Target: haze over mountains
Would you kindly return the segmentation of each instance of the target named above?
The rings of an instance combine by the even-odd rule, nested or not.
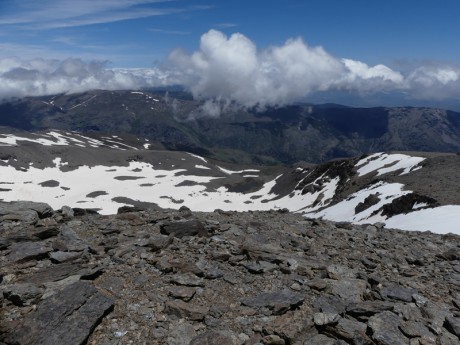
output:
[[[23,98],[0,104],[0,125],[25,130],[57,129],[116,134],[130,134],[149,139],[167,149],[182,150],[233,163],[290,164],[300,161],[321,162],[340,157],[350,157],[372,152],[391,151],[460,152],[460,113],[442,109],[410,107],[396,107],[354,108],[331,104],[318,105],[298,104],[282,107],[259,109],[242,107],[235,103],[195,100],[185,92],[133,91],[112,91],[96,90],[82,93]]]

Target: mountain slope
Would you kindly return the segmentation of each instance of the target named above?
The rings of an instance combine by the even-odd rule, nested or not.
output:
[[[56,131],[39,133],[0,134],[0,198],[4,201],[26,200],[46,202],[56,209],[65,206],[95,209],[105,214],[115,213],[122,205],[177,209],[184,205],[195,211],[212,211],[216,209],[239,211],[285,209],[312,217],[363,224],[381,222],[400,229],[430,230],[437,232],[458,232],[457,225],[460,221],[459,154],[426,154],[378,153],[363,157],[337,160],[318,165],[302,164],[292,168],[231,165],[207,159],[193,154],[150,148],[150,142],[140,138],[113,136],[89,137],[80,133]]]
[[[460,113],[445,110],[426,108],[352,108],[335,105],[293,105],[259,112],[249,109],[243,109],[233,104],[224,105],[219,116],[210,117],[205,115],[207,103],[195,101],[188,94],[141,91],[107,91],[99,90],[78,94],[36,98],[30,97],[0,105],[0,125],[27,130],[37,130],[53,128],[86,132],[90,131],[117,134],[128,133],[159,142],[168,149],[183,150],[221,160],[237,163],[275,164],[280,162],[291,164],[298,161],[321,162],[340,157],[349,157],[382,151],[423,151],[460,152]]]

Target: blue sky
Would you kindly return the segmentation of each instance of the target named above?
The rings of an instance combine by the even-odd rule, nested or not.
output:
[[[203,71],[196,55],[214,69],[227,69],[235,63],[235,72],[254,78],[254,74],[261,75],[260,84],[272,83],[271,92],[284,92],[275,102],[287,102],[318,92],[333,91],[367,93],[371,90],[382,93],[395,92],[406,94],[413,98],[417,94],[426,99],[459,99],[460,95],[456,93],[460,77],[460,46],[458,39],[460,32],[460,1],[456,0],[380,0],[267,0],[263,1],[247,0],[169,0],[0,0],[0,78],[7,73],[9,85],[0,87],[0,94],[15,94],[13,89],[32,94],[47,93],[57,90],[57,86],[42,85],[38,88],[24,84],[24,70],[45,74],[63,67],[55,61],[66,61],[66,71],[71,70],[69,59],[91,74],[94,68],[81,65],[97,61],[107,61],[98,69],[123,68],[158,68],[144,84],[159,84],[151,78],[160,73],[165,84],[166,73],[170,81],[193,85],[204,81],[200,73],[210,75],[211,70]],[[315,81],[305,85],[291,79],[275,77],[261,67],[266,66],[286,74],[286,67],[276,59],[281,54],[292,61],[295,49],[302,49],[309,69],[300,69],[300,75]],[[190,88],[196,96],[238,99],[233,84],[215,93],[210,92],[221,79],[199,89]],[[228,60],[209,55],[223,47],[226,54],[246,48],[249,60]],[[256,55],[256,71],[242,71],[240,67],[251,60],[251,54]],[[138,73],[127,82],[126,86],[136,86],[140,77]],[[332,84],[320,79],[318,74],[324,73],[335,80]],[[303,96],[289,90],[300,86],[306,89]],[[289,40],[301,38],[303,44],[288,44]],[[327,67],[321,65],[324,58],[330,62]],[[210,45],[207,52],[203,44],[207,40]],[[118,75],[116,88],[123,84]],[[209,32],[217,32],[223,36],[211,36]],[[238,78],[234,83],[244,83],[245,79]],[[288,83],[290,87],[282,88],[279,83]],[[35,59],[45,60],[39,67]],[[177,48],[185,50],[172,56]],[[324,54],[314,50],[322,47]],[[89,87],[96,85],[85,80]],[[20,78],[16,72],[22,67]],[[248,105],[255,102],[243,100]],[[227,70],[223,75],[229,77]]]
[[[412,60],[438,60],[455,63],[460,61],[460,45],[457,38],[460,33],[460,2],[456,0],[379,1],[369,0],[268,0],[264,1],[246,0],[197,0],[160,1],[98,0],[0,0],[0,32],[1,56],[46,57],[56,58],[79,57],[86,59],[98,58],[112,61],[115,67],[148,67],[164,58],[173,48],[182,47],[192,51],[198,47],[200,36],[212,28],[228,33],[241,32],[252,40],[262,49],[267,46],[281,44],[289,38],[302,37],[307,44],[314,46],[321,45],[334,56],[355,59],[371,64],[394,64]]]

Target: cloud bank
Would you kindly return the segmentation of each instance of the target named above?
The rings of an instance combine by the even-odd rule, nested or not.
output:
[[[206,105],[217,115],[216,103],[227,105],[233,102],[244,106],[259,107],[282,105],[301,100],[313,93],[325,91],[344,91],[364,95],[395,92],[404,93],[408,99],[440,100],[449,98],[460,99],[460,67],[433,63],[415,67],[410,71],[401,72],[384,65],[370,66],[363,62],[344,58],[334,57],[321,47],[310,47],[301,38],[289,39],[282,45],[259,50],[250,39],[239,33],[228,36],[216,30],[212,30],[202,35],[198,51],[189,53],[179,49],[173,50],[161,67],[146,69],[109,69],[106,62],[87,62],[79,59],[55,60],[36,59],[27,61],[16,58],[0,59],[0,98],[54,94],[64,92],[71,93],[94,89],[132,89],[157,86],[182,85],[198,99],[215,101]]]
[[[15,97],[49,95],[61,93],[72,93],[81,92],[93,89],[106,89],[110,90],[121,89],[135,89],[148,86],[161,86],[163,81],[161,71],[153,70],[140,71],[136,70],[115,70],[107,68],[107,63],[95,61],[89,62],[70,58],[62,61],[58,60],[38,59],[24,61],[16,58],[0,59],[0,100]]]

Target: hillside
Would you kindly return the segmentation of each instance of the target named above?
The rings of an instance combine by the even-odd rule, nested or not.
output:
[[[55,209],[67,206],[89,209],[105,214],[114,214],[119,207],[126,205],[152,208],[175,209],[185,206],[194,211],[212,212],[216,209],[228,211],[253,211],[286,210],[312,217],[360,224],[381,222],[390,227],[411,230],[428,230],[440,233],[457,232],[460,219],[459,155],[436,153],[378,153],[351,158],[335,160],[318,165],[301,163],[293,167],[237,165],[208,159],[191,153],[164,150],[147,139],[131,136],[88,134],[55,130],[42,132],[20,132],[0,134],[0,199],[4,201],[25,200],[48,203]]]
[[[299,161],[324,162],[331,159],[385,151],[460,152],[460,114],[447,110],[409,107],[399,108],[351,108],[332,104],[318,105],[296,105],[257,111],[253,109],[245,109],[232,104],[218,106],[193,100],[190,95],[179,92],[121,91],[104,91],[100,90],[76,94],[18,99],[0,105],[0,125],[25,130],[59,129],[85,132],[89,131],[116,134],[130,134],[155,141],[169,149],[191,152],[211,158],[235,163],[276,164],[291,164]]]
[[[34,117],[32,129],[47,121],[60,129],[26,131],[4,126],[0,131],[0,341],[4,345],[119,344],[319,345],[358,344],[373,345],[458,344],[460,340],[460,251],[460,186],[460,155],[453,153],[415,152],[377,152],[315,164],[300,162],[292,166],[269,166],[227,163],[194,153],[168,150],[169,145],[158,138],[142,137],[129,130],[111,133],[119,125],[115,121],[92,119],[101,127],[83,128],[86,132],[64,129],[68,121],[79,122],[61,110],[61,115]],[[270,124],[284,133],[277,116],[288,122],[289,116],[272,111],[268,117],[247,113],[255,124],[240,126],[245,131]],[[219,118],[183,122],[168,117],[168,126],[178,123],[185,132],[171,130],[176,139],[185,133],[194,141],[192,127],[224,122]],[[193,149],[212,157],[224,152],[253,161],[255,156],[197,146]],[[362,137],[382,135],[379,122],[375,128],[358,127]],[[350,130],[339,119],[328,115],[327,126]],[[380,109],[374,120],[380,119],[385,110]],[[410,109],[410,119],[419,110]],[[75,109],[86,106],[78,101]]]
[[[459,259],[459,236],[391,230],[377,226],[309,220],[294,214],[275,212],[192,212],[184,207],[177,211],[159,211],[122,208],[117,215],[102,216],[68,208],[54,211],[46,204],[22,203],[0,204],[2,233],[0,239],[0,342],[7,345],[116,344],[146,344],[293,345],[322,345],[353,344],[386,345],[432,344],[453,345],[459,343],[460,332]]]

